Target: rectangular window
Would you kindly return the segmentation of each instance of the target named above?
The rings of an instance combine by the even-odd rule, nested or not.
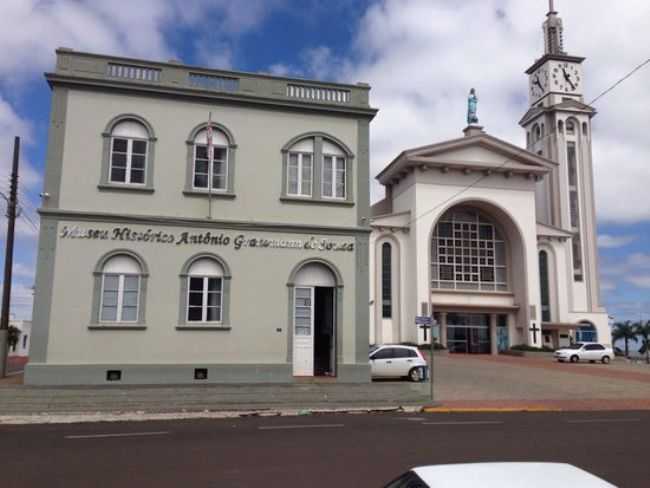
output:
[[[213,146],[213,157],[212,168],[209,167],[208,149],[207,145],[195,144],[194,166],[193,187],[197,189],[209,189],[209,182],[210,174],[212,177],[212,190],[219,191],[225,191],[227,188],[227,164],[228,152],[226,147],[220,146]]]
[[[287,192],[289,195],[302,196],[312,196],[313,166],[313,155],[310,153],[289,153],[288,159],[287,178]]]
[[[344,158],[331,155],[324,155],[323,159],[322,192],[323,197],[344,199],[346,195],[346,166]]]
[[[295,290],[295,335],[304,335],[308,336],[311,335],[312,319],[312,288],[303,288],[297,287]]]
[[[220,322],[222,311],[222,279],[219,277],[190,277],[188,289],[187,316],[187,322]]]
[[[105,322],[137,322],[137,318],[139,301],[139,276],[119,274],[104,274],[102,278],[102,288],[100,321]]]
[[[569,185],[575,187],[577,184],[577,161],[576,144],[573,142],[567,142],[567,157],[568,169]]]
[[[111,150],[110,161],[111,165],[109,178],[111,183],[141,184],[145,184],[145,168],[147,153],[147,141],[135,139],[113,137],[111,144]]]
[[[382,318],[392,318],[392,266],[391,245],[385,242],[382,246]]]

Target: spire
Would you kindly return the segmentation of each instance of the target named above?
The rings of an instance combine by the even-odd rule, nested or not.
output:
[[[545,48],[545,54],[565,54],[563,42],[563,28],[562,21],[554,7],[554,0],[549,0],[549,11],[547,14],[547,19],[543,25]]]

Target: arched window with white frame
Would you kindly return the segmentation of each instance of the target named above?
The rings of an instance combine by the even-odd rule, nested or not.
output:
[[[327,140],[323,140],[322,188],[321,191],[324,198],[346,199],[346,183],[347,179],[346,168],[346,156],[344,151],[338,146]]]
[[[193,143],[192,188],[196,190],[206,190],[210,189],[210,177],[212,180],[211,190],[216,191],[228,191],[229,154],[229,142],[227,137],[221,130],[215,129],[212,130],[212,165],[210,165],[208,150],[207,129],[202,129],[196,134]]]
[[[150,136],[148,130],[143,124],[136,120],[126,119],[113,126],[110,135],[110,155],[109,182],[115,184],[145,185],[146,179],[146,167],[148,148]]]
[[[137,260],[125,254],[119,254],[110,258],[105,262],[101,271],[101,290],[100,294],[101,300],[99,308],[99,322],[124,323],[133,323],[138,322],[141,296],[141,280],[143,271]]]
[[[314,138],[308,138],[300,141],[293,145],[289,150],[288,154],[287,177],[287,194],[291,196],[298,196],[311,197],[313,189],[314,143]]]
[[[223,312],[224,269],[217,261],[208,257],[204,257],[196,260],[189,266],[186,308],[186,322],[191,323],[222,323]]]

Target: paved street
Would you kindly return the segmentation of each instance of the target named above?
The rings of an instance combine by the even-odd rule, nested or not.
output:
[[[648,487],[647,441],[650,431],[650,412],[600,413],[575,413],[325,415],[290,417],[255,417],[242,419],[60,425],[0,426],[0,455],[7,461],[2,468],[3,485],[11,488],[42,487],[207,487],[377,487],[413,465],[489,461],[544,461],[567,462],[592,472],[621,487]]]

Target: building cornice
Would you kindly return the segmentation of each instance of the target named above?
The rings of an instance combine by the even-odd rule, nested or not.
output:
[[[535,61],[535,63],[524,72],[530,75],[546,62],[550,60],[569,62],[581,63],[587,58],[583,57],[561,54],[545,54],[543,57]]]
[[[367,109],[334,105],[316,104],[245,95],[177,87],[169,87],[145,85],[123,81],[96,80],[79,77],[60,75],[53,73],[46,73],[45,76],[50,86],[65,86],[69,88],[76,88],[97,89],[127,93],[145,93],[158,96],[187,99],[199,100],[211,103],[217,101],[224,103],[253,106],[274,107],[300,111],[341,114],[372,119],[379,110],[372,108]]]
[[[152,225],[179,227],[190,227],[212,229],[221,229],[247,231],[283,232],[298,234],[343,235],[368,235],[372,230],[368,227],[349,227],[269,222],[222,220],[199,218],[177,217],[146,215],[127,215],[102,212],[95,212],[42,208],[38,210],[42,219],[49,219],[57,221],[77,221],[100,222],[119,224]]]
[[[234,71],[217,70],[171,62],[161,62],[81,52],[62,48],[56,50],[57,60],[55,72],[44,74],[50,86],[58,86],[154,95],[226,103],[281,107],[287,109],[314,112],[332,113],[372,119],[378,110],[369,106],[370,86],[364,83],[352,84],[336,83]]]

